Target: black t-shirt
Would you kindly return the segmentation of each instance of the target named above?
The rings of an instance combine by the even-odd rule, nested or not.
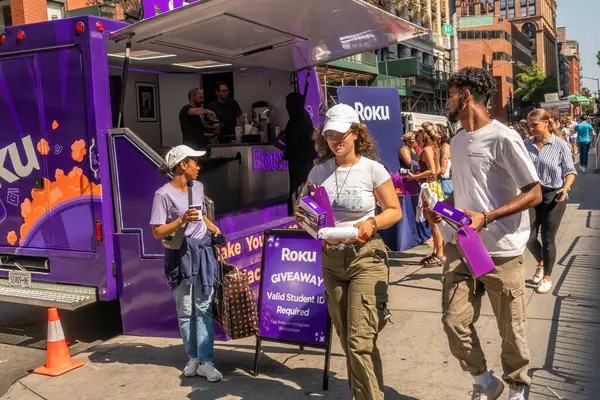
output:
[[[210,103],[207,107],[210,110],[214,111],[219,121],[222,125],[219,137],[222,140],[230,139],[235,136],[235,128],[237,124],[237,119],[242,113],[239,104],[234,99],[229,99],[224,105],[217,100]]]
[[[197,150],[207,148],[207,141],[204,132],[204,124],[202,118],[198,115],[190,115],[189,110],[193,108],[191,105],[187,104],[181,110],[179,114],[179,118],[183,139],[183,144],[187,145]]]

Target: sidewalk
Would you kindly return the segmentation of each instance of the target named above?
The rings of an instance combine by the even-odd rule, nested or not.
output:
[[[30,375],[15,383],[2,400],[123,399],[186,399],[209,400],[215,399],[280,400],[312,398],[349,399],[346,368],[337,337],[333,341],[329,391],[321,391],[323,358],[322,351],[268,343],[264,343],[260,376],[256,378],[249,373],[253,366],[255,340],[249,339],[217,344],[215,361],[226,377],[222,383],[211,384],[200,378],[185,378],[179,373],[186,361],[180,340],[119,336],[74,357],[87,361],[84,367],[57,378]],[[534,380],[528,399],[558,399],[547,387],[551,388],[564,399],[572,400],[600,398],[600,280],[600,175],[589,173],[579,175],[557,239],[559,257],[553,274],[555,287],[552,295],[535,295],[530,284],[528,291],[528,334],[531,356],[531,374]],[[386,399],[460,400],[470,398],[471,381],[450,354],[441,323],[441,269],[421,269],[417,261],[428,249],[420,247],[392,259],[389,293],[394,324],[389,324],[380,336],[379,344],[384,362]],[[477,328],[491,369],[501,376],[500,344],[494,317],[486,296]],[[532,258],[526,255],[526,277],[529,281],[536,268]]]

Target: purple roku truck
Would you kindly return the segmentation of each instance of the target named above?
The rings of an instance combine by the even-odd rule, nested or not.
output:
[[[94,302],[119,301],[124,334],[171,336],[178,334],[173,301],[163,275],[162,245],[152,237],[148,220],[154,191],[167,181],[157,172],[163,149],[182,142],[177,113],[187,102],[187,90],[226,77],[243,111],[252,117],[255,105],[268,103],[272,111],[269,130],[286,125],[287,116],[282,98],[293,89],[307,94],[307,108],[318,122],[321,90],[314,66],[411,38],[417,29],[409,23],[358,0],[251,0],[204,0],[177,8],[146,2],[146,9],[167,11],[131,25],[110,20],[85,16],[7,28],[0,32],[0,301],[13,302],[72,310]],[[287,175],[273,137],[265,141],[212,144],[199,179],[205,184],[209,213],[229,240],[222,252],[231,262],[240,266],[258,289],[263,231],[270,229],[296,226],[288,215],[285,198],[288,191]]]

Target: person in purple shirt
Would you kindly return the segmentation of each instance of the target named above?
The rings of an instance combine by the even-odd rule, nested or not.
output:
[[[189,360],[182,373],[188,377],[199,375],[211,382],[220,381],[223,376],[215,367],[213,363],[214,333],[213,298],[217,280],[218,266],[212,246],[211,234],[220,235],[220,229],[208,219],[204,211],[204,186],[196,180],[200,169],[197,158],[204,155],[206,151],[196,151],[186,145],[180,145],[169,151],[166,156],[166,164],[161,167],[161,175],[172,175],[173,179],[155,192],[150,221],[154,238],[162,240],[172,238],[175,233],[183,229],[185,233],[184,241],[178,250],[165,248],[165,275],[174,295],[180,331]],[[190,204],[190,189],[192,203]]]

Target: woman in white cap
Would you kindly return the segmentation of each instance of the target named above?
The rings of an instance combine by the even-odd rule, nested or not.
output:
[[[384,398],[382,362],[376,343],[378,335],[385,325],[390,315],[387,308],[388,267],[386,247],[377,232],[398,222],[402,216],[400,205],[389,173],[380,162],[375,143],[369,135],[367,127],[359,119],[357,112],[349,105],[339,104],[327,111],[323,132],[317,139],[319,158],[318,163],[310,172],[306,187],[323,186],[327,191],[331,204],[336,227],[357,227],[359,239],[343,240],[325,240],[322,250],[323,276],[326,289],[329,312],[346,355],[350,389],[354,400],[379,400]],[[382,210],[380,214],[374,215],[378,202]]]
[[[197,158],[204,155],[206,151],[196,151],[186,145],[180,145],[169,151],[166,156],[166,164],[160,168],[162,175],[172,175],[172,180],[160,188],[155,192],[150,223],[152,227],[154,238],[162,240],[165,250],[165,275],[174,295],[180,331],[189,360],[182,373],[188,377],[197,375],[205,377],[209,382],[216,382],[222,379],[222,375],[213,364],[214,333],[213,298],[217,274],[217,262],[213,251],[211,234],[220,235],[220,229],[206,217],[204,207],[204,189],[202,184],[196,180],[200,169]]]

